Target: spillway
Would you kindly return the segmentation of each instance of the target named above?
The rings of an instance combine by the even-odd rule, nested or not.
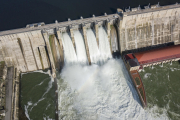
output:
[[[74,30],[75,45],[76,45],[77,58],[78,62],[82,63],[83,64],[88,64],[88,62],[86,52],[84,41],[82,34],[79,30]]]
[[[102,60],[103,61],[105,62],[107,59],[112,58],[111,52],[110,49],[110,44],[109,43],[107,34],[104,27],[100,26],[99,29],[99,33],[98,31],[99,35],[99,48]]]
[[[67,32],[63,32],[65,33],[62,33],[62,41],[64,49],[65,59],[64,57],[65,64],[72,64],[77,62],[77,58],[73,45],[70,37],[68,33]]]
[[[87,40],[90,54],[90,58],[92,63],[98,63],[100,60],[100,51],[99,51],[96,39],[94,31],[90,28],[88,29],[87,30]]]
[[[59,120],[70,120],[74,119],[81,120],[136,120],[152,120],[168,119],[164,114],[160,115],[154,115],[151,110],[144,110],[141,105],[136,91],[131,82],[130,78],[122,60],[123,59],[112,59],[107,61],[104,65],[99,66],[99,65],[94,64],[90,66],[73,65],[70,67],[64,67],[60,75],[62,77],[58,81],[58,92],[59,100],[58,98],[59,107],[58,105],[59,113]]]
[[[68,33],[63,33],[63,43],[66,63],[64,64],[69,64],[71,61],[71,66],[65,65],[61,72],[57,82],[58,84],[58,100],[59,120],[70,120],[74,119],[81,120],[118,120],[122,119],[124,120],[128,119],[133,120],[152,120],[169,119],[165,114],[157,114],[153,112],[158,109],[154,108],[149,110],[144,110],[139,99],[136,89],[135,89],[127,71],[125,67],[122,59],[113,59],[111,54],[109,41],[108,40],[107,34],[104,28],[101,25],[98,30],[99,30],[99,49],[96,39],[95,35],[92,29],[87,29],[87,36],[88,46],[92,63],[95,63],[90,66],[88,64],[84,65],[80,64],[87,61],[86,51],[84,42],[82,35],[79,30],[74,30],[74,35],[76,47],[77,57],[71,40],[71,39]]]

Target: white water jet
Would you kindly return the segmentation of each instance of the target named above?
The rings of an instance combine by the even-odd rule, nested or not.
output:
[[[99,28],[99,48],[101,56],[103,61],[106,61],[107,59],[112,58],[110,47],[110,46],[107,34],[105,30],[101,25]]]
[[[101,58],[100,57],[100,51],[99,51],[96,39],[95,35],[92,29],[90,28],[88,29],[87,30],[87,39],[89,50],[90,55],[91,63],[98,63],[99,62]]]
[[[123,59],[113,59],[107,60],[112,57],[110,47],[106,31],[101,25],[99,28],[99,48],[96,39],[95,34],[92,29],[87,29],[87,41],[90,55],[91,63],[97,63],[90,66],[82,66],[81,63],[87,61],[86,53],[82,35],[79,31],[74,31],[75,43],[76,45],[77,57],[70,37],[67,33],[63,33],[63,42],[65,57],[65,65],[60,75],[62,78],[57,81],[58,85],[58,100],[59,120],[74,120],[72,119],[80,120],[121,120],[141,120],[168,119],[165,113],[160,115],[153,112],[157,109],[144,110],[141,105],[136,89],[135,89],[127,71],[122,60]],[[71,66],[68,64],[71,63]]]
[[[86,52],[84,41],[83,37],[80,31],[78,30],[74,30],[73,33],[74,33],[75,43],[76,47],[77,57],[78,62],[84,64],[88,64],[88,62]]]
[[[62,33],[62,41],[64,49],[64,58],[65,64],[72,64],[77,62],[77,58],[73,45],[72,41],[68,33],[67,32],[63,32],[65,33]]]
[[[71,67],[67,66],[64,67],[61,74],[61,78],[58,82],[58,93],[59,97],[58,101],[59,105],[58,107],[60,111],[59,115],[59,119],[63,119],[63,120],[67,119],[69,120],[73,119],[84,120],[143,120],[168,119],[165,114],[160,115],[156,115],[155,111],[151,109],[152,110],[144,110],[140,104],[139,98],[130,78],[122,60],[123,59],[111,59],[101,66],[95,65],[90,66],[72,65]]]

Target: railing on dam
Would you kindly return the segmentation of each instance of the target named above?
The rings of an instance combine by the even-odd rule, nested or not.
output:
[[[74,47],[75,52],[76,51],[76,47],[74,37],[74,30],[81,30],[83,34],[85,44],[87,53],[87,57],[89,58],[87,41],[86,30],[87,28],[91,28],[95,31],[96,41],[97,39],[97,44],[99,44],[98,30],[99,26],[103,26],[105,28],[109,42],[110,44],[110,35],[111,25],[118,24],[119,17],[118,14],[114,14],[110,15],[105,14],[104,16],[95,17],[83,19],[83,18],[76,20],[71,21],[70,19],[67,21],[58,23],[57,21],[53,24],[49,24],[45,25],[44,23],[31,24],[27,25],[27,28],[18,29],[0,32],[0,61],[5,61],[7,66],[16,66],[19,71],[24,72],[37,70],[50,68],[52,69],[52,73],[55,73],[55,69],[58,68],[60,62],[60,66],[63,66],[64,52],[61,33],[65,32],[69,33]],[[50,40],[50,35],[53,35],[53,39]],[[91,62],[90,59],[88,59],[90,65]],[[118,43],[116,40],[114,43]],[[55,74],[52,75],[55,77]],[[114,49],[112,50],[116,50],[118,49]],[[59,63],[56,62],[58,61]]]
[[[144,6],[144,10],[143,8],[142,10],[140,6],[135,8],[131,8],[131,11],[130,8],[128,10],[127,8],[125,13],[124,11],[124,16],[136,15],[139,14],[152,12],[165,10],[169,9],[173,9],[178,8],[180,7],[180,4],[176,3],[172,5],[160,6],[159,2],[158,4],[154,5],[149,6],[151,5],[149,4],[148,6]]]
[[[52,32],[53,30],[53,29],[57,28],[61,28],[71,26],[86,24],[95,22],[99,22],[108,20],[112,20],[117,19],[119,18],[118,14],[112,14],[110,15],[99,16],[97,17],[87,18],[69,21],[62,22],[58,23],[58,22],[51,24],[47,24],[42,26],[30,28],[23,28],[11,30],[4,31],[0,32],[0,36],[11,34],[21,33],[31,31],[40,30],[44,30],[48,32]]]

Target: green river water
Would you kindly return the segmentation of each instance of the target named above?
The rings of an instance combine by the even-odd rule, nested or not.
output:
[[[140,72],[139,72],[143,82],[145,89],[147,101],[148,108],[146,109],[152,109],[153,107],[154,112],[162,114],[166,114],[169,118],[170,119],[175,120],[179,120],[180,118],[180,63],[178,62],[172,62],[172,65],[171,63],[167,63],[162,65],[158,65],[151,67],[144,68],[144,70]]]
[[[21,115],[20,120],[30,119],[31,120],[51,120],[55,119],[55,90],[54,83],[51,79],[51,78],[48,74],[44,72],[44,73],[37,72],[33,72],[31,73],[23,74],[21,80],[21,91],[20,102],[22,110],[23,110],[26,117],[26,118],[21,117],[24,115]]]
[[[146,93],[148,107],[145,109],[150,109],[147,111],[152,111],[152,113],[158,116],[163,114],[169,118],[170,119],[175,120],[179,120],[180,118],[180,86],[179,88],[180,82],[180,63],[178,62],[173,62],[172,64],[168,63],[162,65],[158,65],[151,67],[144,68],[144,70],[140,72],[139,71],[141,78],[142,78]],[[26,119],[21,116],[21,120],[31,119],[32,120],[51,120],[55,119],[55,90],[54,83],[51,79],[47,72],[42,73],[40,72],[33,72],[31,73],[23,74],[21,78],[21,92],[20,101],[21,107],[24,112],[24,116],[26,116]],[[65,89],[63,88],[67,85],[61,84],[61,89]]]

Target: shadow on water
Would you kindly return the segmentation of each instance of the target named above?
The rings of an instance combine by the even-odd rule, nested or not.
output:
[[[111,8],[109,9],[113,12],[111,13],[116,13],[117,9],[118,8]]]
[[[137,101],[142,107],[142,104],[139,97],[135,87],[134,86],[133,82],[126,68],[122,59],[120,55],[119,54],[119,58],[118,58],[122,63],[123,70],[122,71],[123,73],[128,86],[132,94],[134,100]]]
[[[21,28],[26,26],[28,24],[41,22],[45,22],[46,24],[53,23],[54,23],[54,20],[58,20],[59,22],[63,21],[67,21],[67,18],[71,18],[72,20],[79,19],[79,16],[83,16],[85,18],[92,17],[92,13],[93,14],[97,16],[103,15],[105,11],[107,14],[111,14],[115,13],[117,8],[120,8],[124,10],[124,8],[133,7],[139,7],[137,6],[141,5],[142,9],[144,5],[148,5],[150,2],[152,6],[153,4],[157,4],[157,2],[160,2],[160,5],[176,4],[177,0],[158,0],[160,1],[152,0],[145,0],[147,1],[141,0],[136,1],[128,0],[124,1],[120,0],[116,0],[110,1],[112,0],[89,0],[91,1],[80,0],[76,1],[72,0],[54,0],[48,1],[50,0],[15,0],[17,1],[9,0],[1,0],[0,3],[0,16],[2,16],[2,18],[0,24],[0,31],[11,29]]]
[[[120,58],[121,56],[119,51],[115,52],[112,53],[113,58]]]

